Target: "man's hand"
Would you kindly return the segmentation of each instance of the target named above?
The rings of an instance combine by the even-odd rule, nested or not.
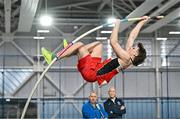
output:
[[[125,108],[125,106],[121,106],[120,109],[120,110],[124,110]]]

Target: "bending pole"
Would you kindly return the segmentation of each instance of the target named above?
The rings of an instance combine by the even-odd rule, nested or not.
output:
[[[86,32],[80,36],[78,37],[73,41],[69,44],[68,45],[67,47],[63,49],[59,52],[56,54],[56,58],[53,59],[53,60],[47,67],[43,72],[38,80],[31,91],[30,95],[29,95],[24,108],[21,116],[21,119],[24,119],[24,117],[30,102],[32,97],[40,82],[43,78],[46,73],[55,62],[56,61],[58,60],[58,56],[59,57],[67,50],[75,43],[82,39],[84,37],[88,35],[93,32],[98,30],[109,25],[114,24],[112,23],[107,23],[102,25],[101,25],[90,30]],[[142,18],[140,17],[136,18],[128,18],[130,19],[126,18],[119,21],[122,22],[137,21],[142,20]],[[154,17],[151,17],[151,19],[160,19],[164,17],[162,16],[158,16]],[[162,17],[160,18],[157,17]]]
[[[24,119],[24,117],[30,102],[32,97],[40,82],[41,81],[48,70],[54,63],[57,59],[58,58],[54,58],[53,60],[47,67],[41,75],[37,82],[36,83],[29,96],[27,101],[26,102],[26,103],[21,116],[21,119]]]

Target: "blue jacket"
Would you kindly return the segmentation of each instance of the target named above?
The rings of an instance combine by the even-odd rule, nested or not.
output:
[[[93,107],[90,102],[88,102],[84,104],[82,108],[83,119],[84,118],[101,118],[105,117],[103,118],[108,118],[108,116],[103,107],[99,104],[98,103],[100,110],[96,107]],[[103,117],[102,116],[103,114]]]

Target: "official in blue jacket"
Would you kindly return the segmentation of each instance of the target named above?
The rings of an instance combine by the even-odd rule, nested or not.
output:
[[[83,105],[82,110],[83,118],[96,119],[101,119],[99,118],[103,119],[108,118],[108,116],[104,109],[101,105],[97,103],[97,99],[98,99],[96,92],[92,91],[94,92],[91,92],[89,97],[89,101]]]

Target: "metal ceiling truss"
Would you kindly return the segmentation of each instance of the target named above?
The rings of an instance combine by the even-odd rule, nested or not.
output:
[[[155,11],[151,14],[149,15],[151,16],[155,16],[163,14],[164,12],[179,2],[179,0],[169,0],[169,1],[165,3],[165,4],[160,7]]]
[[[130,5],[125,2],[125,0],[120,0],[123,4],[125,6],[129,9],[132,10],[134,10],[134,8]]]
[[[32,25],[35,15],[36,12],[38,7],[39,0],[21,0],[21,4],[20,13],[18,27],[18,31],[23,32],[30,32],[31,30]]]
[[[179,0],[171,0],[165,3],[165,4],[160,7],[158,8],[160,9],[158,9],[149,15],[150,17],[157,16],[162,14],[167,10],[179,2]],[[148,32],[146,30],[148,29],[145,29],[141,32]],[[151,20],[150,19],[150,21],[151,21]],[[150,27],[150,26],[149,25],[149,27]]]
[[[90,11],[90,9],[85,7],[75,6],[74,7],[79,9],[82,10]]]
[[[176,9],[167,15],[165,16],[166,17],[161,20],[159,20],[155,23],[151,25],[143,30],[144,33],[149,33],[150,31],[150,33],[162,27],[163,26],[165,26],[167,24],[180,17],[179,10],[180,12],[180,8],[178,8]]]
[[[163,0],[147,0],[145,1],[133,11],[127,16],[125,17],[128,18],[139,17],[145,15],[146,14],[155,7],[159,5]],[[125,30],[126,29],[131,25],[134,23],[132,22],[128,22],[123,24],[122,25],[120,31],[120,32]]]
[[[4,0],[0,0],[0,4],[4,5],[2,4],[4,4]]]
[[[52,28],[54,28],[57,32],[58,30],[58,33],[62,35],[63,37],[64,33],[61,29],[56,26],[53,25]]]
[[[10,33],[11,31],[11,0],[4,0],[4,4],[5,18],[5,33]]]
[[[114,0],[114,7],[114,12],[118,17],[119,18],[124,18],[125,16],[120,13],[123,11],[130,14],[126,16],[128,17],[134,17],[141,16],[147,13],[152,9],[160,4],[163,0],[147,0],[143,2],[140,6],[138,6],[134,3],[137,1],[130,0],[124,1],[125,0],[118,1]],[[41,0],[39,3],[39,0],[35,1],[35,0],[30,1],[26,0],[22,0],[21,4],[22,5],[13,10],[11,15],[8,14],[10,14],[9,10],[11,10],[11,6],[7,4],[5,4],[5,13],[5,19],[13,17],[20,13],[19,22],[18,27],[19,31],[27,31],[25,30],[20,30],[22,25],[25,28],[30,30],[30,29],[32,25],[29,21],[29,23],[25,23],[26,20],[24,18],[28,19],[31,22],[34,17],[35,12],[36,14],[37,8],[39,11],[42,6],[42,2]],[[109,6],[111,9],[112,5],[110,4],[111,2],[111,0],[92,0],[90,1],[80,2],[70,4],[72,3],[70,3],[65,5],[55,6],[50,6],[48,9],[49,12],[59,9],[58,10],[60,13],[61,9],[64,14],[64,11],[66,11],[72,13],[76,10],[68,10],[66,8],[68,8],[75,7],[80,9],[79,12],[91,12],[92,10],[84,6],[87,6],[93,4],[99,5],[99,6],[96,11],[93,12],[96,14],[99,12],[105,12],[103,11],[102,11],[105,5]],[[163,6],[157,9],[155,13],[151,14],[153,15],[156,13],[156,14],[161,13],[172,6],[178,3],[180,1],[178,0],[171,0],[167,2]],[[17,24],[17,20],[12,24],[14,25],[9,24],[10,23],[9,20],[5,20],[6,24],[5,26],[6,28],[5,29],[12,27],[15,27]],[[26,10],[28,13],[31,12],[33,13],[31,17],[31,18],[21,16],[24,15],[25,15]],[[19,0],[12,0],[14,1],[8,0],[6,0],[3,2],[7,3],[11,2],[12,5],[16,3]],[[130,25],[128,22],[128,25],[122,25],[122,31],[126,29]],[[29,11],[28,7],[25,6],[31,6],[30,8],[34,10],[33,11]],[[21,24],[30,25],[27,27],[25,27]],[[3,14],[4,13],[0,12],[0,15],[3,16]],[[109,10],[109,14],[110,13],[113,11]],[[118,9],[123,10],[121,11],[117,11],[119,10]],[[131,14],[130,12],[133,10],[134,10]],[[41,5],[38,6],[38,4],[41,4]],[[2,0],[0,1],[2,2],[4,1]],[[9,7],[10,9],[6,8]],[[33,8],[32,6],[30,5],[33,5]],[[67,10],[65,10],[62,9],[66,9]],[[8,25],[9,25],[11,26],[9,27]]]
[[[0,17],[4,17],[4,13],[1,9],[0,12]]]
[[[91,1],[82,2],[70,4],[66,5],[62,5],[49,8],[51,10],[57,9],[68,8],[79,6],[88,5],[101,2],[101,0],[89,0]]]
[[[105,5],[111,2],[111,0],[103,0],[103,1],[99,6],[97,10],[97,12],[99,12],[103,9]]]
[[[82,25],[82,26],[73,33],[72,32],[73,36],[74,36],[81,31],[86,27],[88,27],[86,25]]]
[[[137,7],[133,1],[134,0],[128,0],[131,5],[133,8],[134,9],[138,8]]]
[[[131,11],[124,8],[117,4],[114,4],[114,6],[121,10],[122,10],[127,13],[131,13]]]
[[[115,4],[110,3],[113,1],[109,0],[103,0],[103,1],[99,6],[97,10],[99,13],[102,11],[106,4],[107,5],[112,9],[112,11],[110,11],[115,13],[117,17],[122,18],[123,18],[121,14],[119,13],[121,12],[117,12],[119,11],[115,8],[113,7],[115,6],[111,6]],[[112,14],[113,13],[111,13],[111,14]]]
[[[20,7],[17,7],[12,13],[11,17],[12,15],[12,19],[13,18],[20,13]]]

